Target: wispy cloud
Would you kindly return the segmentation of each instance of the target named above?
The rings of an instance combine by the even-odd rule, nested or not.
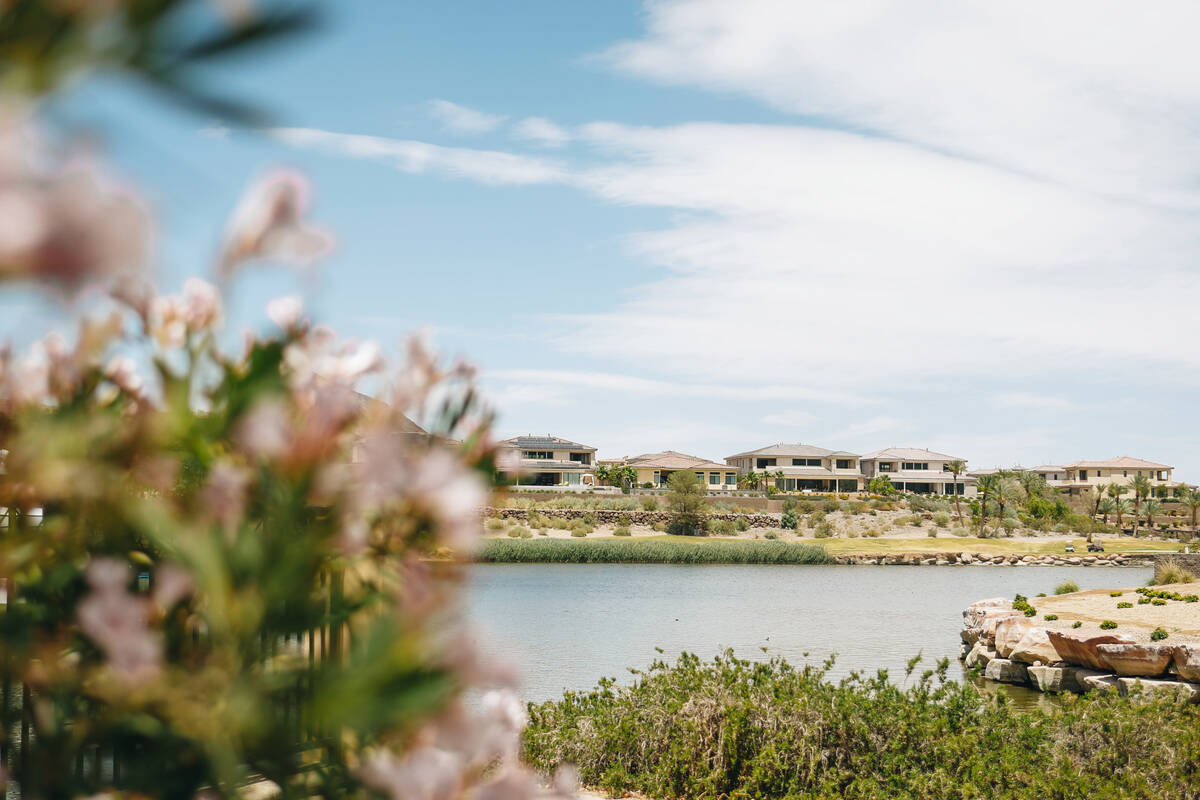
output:
[[[522,120],[513,127],[513,134],[517,137],[536,141],[546,147],[556,148],[561,147],[571,140],[571,136],[566,129],[547,119],[540,117],[530,117]]]
[[[1069,410],[1075,408],[1078,404],[1064,398],[1050,395],[1025,392],[1013,392],[996,395],[993,399],[993,405],[1004,408],[1022,408],[1052,410]]]
[[[492,131],[506,120],[508,116],[489,113],[470,108],[442,99],[432,99],[426,105],[429,114],[442,123],[443,127],[452,132],[460,134],[478,135]]]
[[[880,415],[857,423],[853,423],[840,430],[828,434],[830,441],[836,441],[842,439],[856,439],[898,429],[903,425],[902,421],[890,416]]]
[[[568,177],[562,165],[552,161],[499,151],[443,146],[420,141],[335,132],[312,128],[275,128],[266,132],[274,138],[293,146],[316,148],[351,157],[379,160],[402,172],[417,173],[432,172],[476,180],[488,184],[513,184],[522,185],[561,182]]]
[[[764,424],[783,427],[805,427],[816,421],[818,417],[809,411],[799,410],[792,410],[767,414],[761,419]]]

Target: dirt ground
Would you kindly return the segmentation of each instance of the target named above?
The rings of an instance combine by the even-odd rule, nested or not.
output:
[[[1071,629],[1076,620],[1084,622],[1080,630],[1100,632],[1099,623],[1110,619],[1118,624],[1117,632],[1130,635],[1139,641],[1150,641],[1149,635],[1155,628],[1162,627],[1171,635],[1163,643],[1200,643],[1200,604],[1168,600],[1166,605],[1138,605],[1139,596],[1133,588],[1097,589],[1056,596],[1028,598],[1030,602],[1039,612],[1036,622],[1039,626],[1058,629]],[[1151,587],[1158,590],[1200,595],[1200,582]],[[1119,602],[1129,602],[1134,604],[1132,608],[1117,608]],[[1058,615],[1058,620],[1048,621],[1044,619],[1046,614]],[[1112,591],[1123,591],[1120,597],[1111,596]]]

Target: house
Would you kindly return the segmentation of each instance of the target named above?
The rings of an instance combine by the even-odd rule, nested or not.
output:
[[[947,468],[948,464],[955,461],[966,461],[955,456],[939,453],[925,449],[892,447],[861,456],[863,477],[866,482],[877,476],[887,476],[896,490],[921,494],[953,494],[972,496],[976,494],[977,479],[974,474],[959,473],[956,481],[953,474]]]
[[[1110,484],[1129,485],[1137,476],[1143,476],[1149,479],[1152,488],[1163,487],[1172,487],[1176,485],[1172,480],[1173,467],[1166,465],[1127,456],[1098,461],[1078,461],[1064,465],[1065,476],[1060,486],[1068,490],[1070,494],[1080,494],[1097,486]]]
[[[1065,484],[1066,480],[1067,468],[1061,465],[1042,465],[1026,470],[1041,476],[1050,487],[1057,488],[1062,488]]]
[[[767,485],[782,491],[797,491],[810,490],[830,492],[858,492],[863,486],[858,455],[850,452],[834,450],[799,443],[791,444],[780,443],[726,457],[726,464],[735,468],[743,475],[751,472],[767,474]]]
[[[603,463],[633,467],[637,473],[636,483],[640,486],[649,484],[657,488],[665,486],[671,473],[680,470],[694,471],[709,491],[732,491],[738,488],[738,473],[737,468],[689,455],[669,450],[657,453],[650,453],[623,459],[605,459]]]
[[[508,439],[499,443],[499,450],[508,451],[510,459],[515,460],[518,465],[517,474],[511,476],[517,486],[556,486],[579,488],[593,485],[596,448],[554,436],[529,434]]]

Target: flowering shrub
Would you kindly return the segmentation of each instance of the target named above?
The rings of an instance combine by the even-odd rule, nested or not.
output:
[[[227,278],[253,260],[309,262],[329,251],[330,236],[306,221],[308,187],[297,174],[274,174],[253,185],[231,221],[211,282],[191,277],[178,294],[159,294],[144,279],[151,225],[140,201],[98,164],[43,143],[26,106],[5,105],[0,116],[0,282],[48,286],[81,315],[73,339],[51,333],[20,355],[0,346],[0,677],[3,683],[0,779],[27,797],[78,797],[118,790],[147,797],[229,796],[246,783],[269,780],[286,796],[493,797],[519,797],[535,793],[533,777],[515,758],[525,712],[513,694],[514,668],[482,657],[456,613],[459,564],[477,540],[497,456],[467,366],[446,366],[415,340],[399,363],[390,364],[376,344],[346,341],[306,317],[300,298],[280,298],[267,307],[274,330],[232,346],[223,324]],[[21,3],[0,38],[6,57],[53,27],[60,45],[23,50],[33,61],[4,63],[9,81],[43,90],[83,59],[116,64],[125,48],[93,54],[94,29],[137,39],[139,58],[154,58],[156,31],[171,28],[165,14],[188,1],[149,4]],[[197,45],[198,52],[225,52],[271,27],[264,23]],[[360,392],[366,379],[379,389],[372,397]]]

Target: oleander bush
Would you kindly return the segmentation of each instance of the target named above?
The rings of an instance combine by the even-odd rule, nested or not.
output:
[[[563,763],[576,766],[584,783],[618,795],[639,793],[651,798],[734,798],[773,797],[828,799],[957,798],[1173,798],[1195,794],[1200,753],[1200,707],[1168,698],[1144,698],[1135,703],[1116,695],[1066,696],[1052,708],[1017,708],[1007,697],[946,680],[947,660],[917,675],[913,665],[903,687],[884,671],[869,676],[857,673],[837,683],[827,680],[825,668],[792,665],[777,657],[763,662],[742,661],[728,652],[708,662],[686,653],[672,665],[657,660],[627,687],[605,678],[590,692],[569,692],[558,700],[532,705],[522,751],[533,767],[548,771]]]

